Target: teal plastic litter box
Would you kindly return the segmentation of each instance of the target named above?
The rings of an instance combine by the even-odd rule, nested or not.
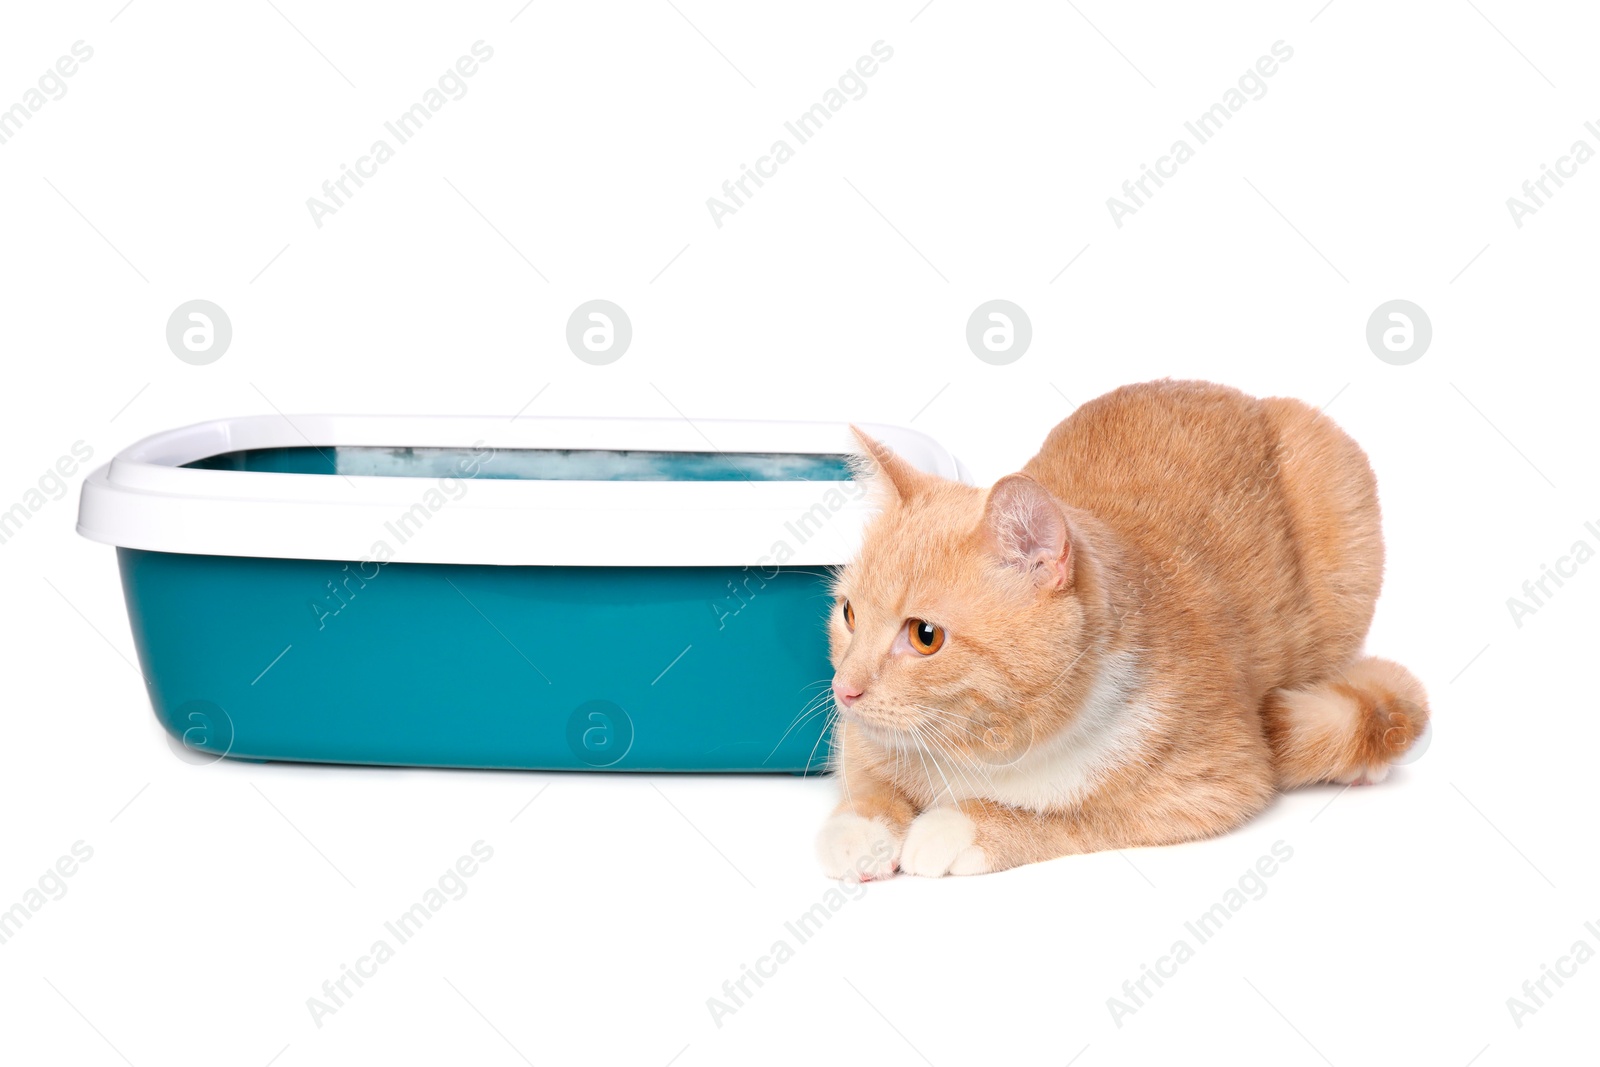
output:
[[[154,711],[183,754],[250,759],[452,767],[666,771],[816,771],[827,765],[826,715],[812,714],[830,677],[825,634],[830,572],[852,556],[872,507],[845,461],[855,445],[845,424],[624,419],[274,416],[217,420],[149,437],[90,474],[82,490],[78,531],[116,547],[133,637]],[[961,464],[924,434],[889,426],[863,426],[920,469],[967,481]]]

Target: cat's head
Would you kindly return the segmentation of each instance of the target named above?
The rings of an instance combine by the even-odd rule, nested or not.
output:
[[[1082,599],[1084,545],[1061,504],[1041,484],[1024,475],[1009,475],[987,491],[920,472],[882,444],[856,431],[864,451],[857,475],[868,479],[882,509],[866,528],[860,554],[838,574],[829,631],[835,704],[840,716],[886,747],[919,747],[964,761],[1013,762],[1034,742],[1063,725],[1060,692],[1087,639]]]

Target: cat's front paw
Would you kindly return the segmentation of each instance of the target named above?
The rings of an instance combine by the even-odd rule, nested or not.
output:
[[[856,882],[864,882],[887,878],[894,873],[900,852],[900,839],[886,821],[867,818],[852,812],[841,812],[829,817],[819,833],[817,841],[818,855],[826,877]]]
[[[909,874],[940,878],[947,874],[964,875],[986,873],[991,869],[983,848],[976,844],[976,823],[957,807],[940,807],[924,812],[911,822],[900,857],[900,869]]]

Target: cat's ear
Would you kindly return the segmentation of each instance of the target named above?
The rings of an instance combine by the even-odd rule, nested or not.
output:
[[[861,448],[863,453],[855,465],[856,475],[886,486],[889,497],[904,501],[910,499],[927,483],[929,476],[912,466],[883,444],[851,424],[850,429]]]
[[[1055,498],[1039,483],[1026,475],[1014,474],[1001,479],[990,490],[985,504],[983,532],[991,548],[1005,564],[1031,576],[1037,586],[1043,589],[1064,589],[1073,583],[1073,565],[1068,522]]]

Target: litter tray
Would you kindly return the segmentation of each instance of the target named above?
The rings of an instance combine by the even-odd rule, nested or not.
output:
[[[116,547],[132,632],[154,712],[186,755],[267,760],[490,768],[814,772],[826,766],[825,716],[813,713],[830,677],[825,635],[830,572],[852,556],[872,508],[846,462],[855,445],[845,424],[688,420],[266,416],[213,421],[149,437],[87,476],[77,531]],[[967,481],[961,465],[934,441],[914,430],[864,425],[915,467]]]

